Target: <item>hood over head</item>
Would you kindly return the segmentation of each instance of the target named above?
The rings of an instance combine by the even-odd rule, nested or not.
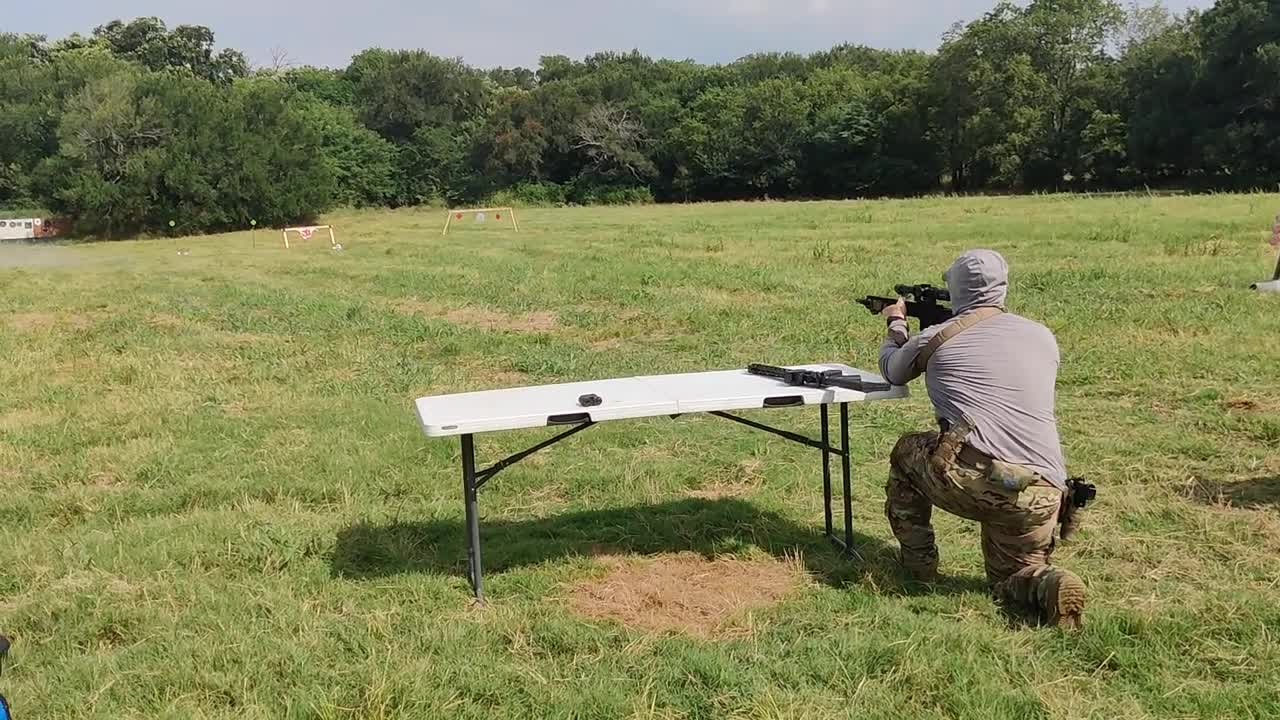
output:
[[[957,315],[979,307],[1004,307],[1008,286],[1008,265],[1000,254],[992,250],[978,249],[963,253],[943,275],[952,299],[953,312]]]

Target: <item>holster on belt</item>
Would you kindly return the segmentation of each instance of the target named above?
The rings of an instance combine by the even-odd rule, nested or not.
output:
[[[1034,470],[1025,466],[999,460],[979,451],[966,441],[974,429],[974,422],[966,416],[958,423],[953,424],[940,420],[941,431],[938,442],[930,459],[931,468],[938,477],[947,477],[947,473],[958,461],[984,470],[988,480],[1009,491],[1020,492],[1033,485],[1052,485]]]
[[[1090,503],[1097,495],[1096,487],[1083,478],[1070,478],[1067,482],[1067,490],[1064,494],[1063,500],[1059,515],[1060,531],[1061,538],[1065,540],[1072,536],[1079,528],[1081,523],[1080,511]]]
[[[974,431],[975,423],[965,415],[958,423],[950,423],[944,420],[939,421],[941,431],[933,451],[929,459],[930,468],[936,477],[941,478],[951,477],[950,471],[955,465],[961,452],[967,445],[968,436]]]

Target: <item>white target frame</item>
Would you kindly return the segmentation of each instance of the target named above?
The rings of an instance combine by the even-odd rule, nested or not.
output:
[[[456,216],[460,222],[462,215],[467,214],[477,215],[490,213],[494,213],[498,222],[501,221],[500,213],[506,212],[511,218],[513,230],[518,233],[519,229],[517,218],[513,207],[500,207],[492,208],[449,209],[445,224],[442,232],[442,236],[447,235],[450,227]]]
[[[289,227],[283,229],[282,234],[282,238],[286,249],[290,249],[289,238],[289,233],[294,232],[298,234],[300,239],[304,241],[309,240],[316,231],[323,230],[327,230],[331,243],[331,248],[337,245],[333,227],[330,225],[321,225],[319,226],[311,226]]]

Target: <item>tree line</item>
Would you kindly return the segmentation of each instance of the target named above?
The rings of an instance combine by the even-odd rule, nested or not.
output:
[[[1208,10],[1177,15],[1159,6],[1121,5],[1113,0],[1034,0],[1024,7],[1003,1],[979,19],[949,31],[933,54],[843,45],[808,55],[768,52],[717,65],[649,58],[637,52],[542,57],[537,68],[477,68],[421,50],[366,49],[344,68],[280,67],[250,69],[242,52],[216,49],[211,29],[184,25],[170,30],[156,17],[114,22],[54,42],[40,36],[0,33],[0,206],[28,202],[75,219],[81,231],[111,236],[165,228],[194,231],[295,222],[337,206],[402,206],[433,202],[464,203],[495,196],[521,203],[603,203],[761,198],[839,198],[948,192],[1122,190],[1145,186],[1220,189],[1271,187],[1280,180],[1280,5],[1270,0],[1220,0]]]

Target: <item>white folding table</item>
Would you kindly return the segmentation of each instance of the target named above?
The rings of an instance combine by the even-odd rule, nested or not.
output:
[[[415,409],[427,437],[460,436],[470,580],[476,600],[483,600],[478,505],[478,489],[500,472],[536,452],[599,423],[607,421],[700,413],[715,415],[820,450],[822,465],[826,535],[846,552],[852,546],[852,508],[848,419],[848,403],[907,398],[908,388],[899,386],[875,393],[835,387],[821,388],[792,386],[775,379],[749,374],[745,369],[682,374],[646,376],[474,392],[418,398]],[[566,431],[477,471],[475,463],[474,434],[550,426],[572,426]],[[729,413],[735,410],[794,407],[819,405],[821,438],[817,440]],[[844,537],[836,537],[833,526],[830,458],[833,454],[841,458],[843,483]],[[879,375],[838,364],[792,366],[814,370],[837,370],[883,384]],[[828,405],[839,404],[841,444],[838,449],[830,445]],[[598,405],[579,401],[590,394],[599,397]]]

